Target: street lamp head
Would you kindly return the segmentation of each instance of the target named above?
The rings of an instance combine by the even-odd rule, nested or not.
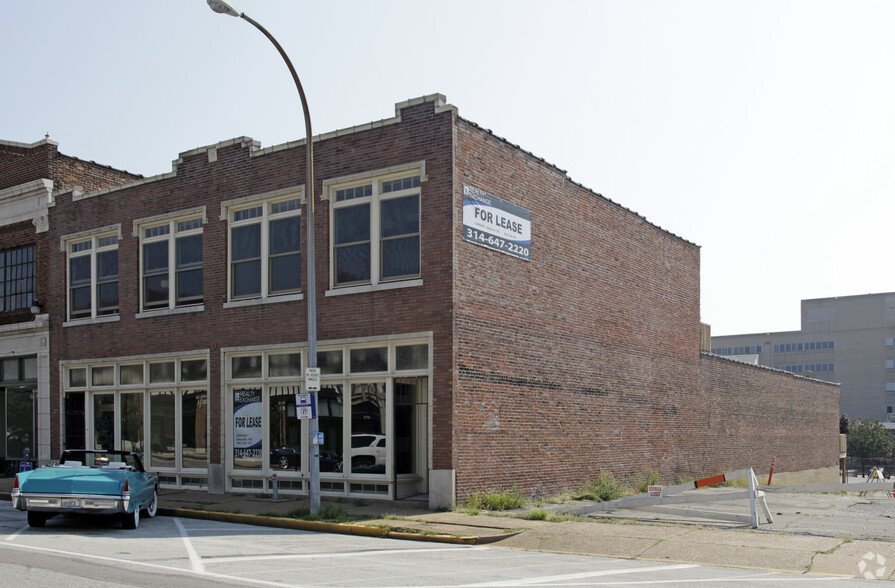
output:
[[[242,13],[234,6],[230,3],[224,0],[207,0],[208,5],[214,12],[231,15],[231,16],[240,17]]]

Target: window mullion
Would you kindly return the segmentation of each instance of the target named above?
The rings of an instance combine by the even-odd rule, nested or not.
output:
[[[183,421],[182,404],[182,389],[175,386],[174,393],[174,422],[175,432],[174,436],[175,440],[174,466],[177,471],[183,470],[183,439],[182,425]]]
[[[99,244],[99,239],[95,237],[92,240],[90,254],[90,273],[91,315],[90,313],[91,318],[96,318],[98,315],[98,309],[99,303],[98,296],[97,273],[98,269],[97,254],[96,250]]]
[[[266,298],[270,296],[270,271],[269,241],[270,237],[269,228],[269,204],[266,204],[262,215],[260,235],[260,265],[261,297]]]
[[[176,275],[177,270],[176,265],[176,250],[177,246],[176,231],[176,221],[169,222],[169,234],[167,235],[168,243],[168,265],[167,269],[168,275],[168,308],[174,308],[176,305],[177,290]]]
[[[370,211],[370,259],[371,266],[370,276],[371,284],[377,284],[382,281],[380,230],[381,232],[380,203],[379,185],[377,182],[374,186],[374,193],[370,201],[371,210]]]

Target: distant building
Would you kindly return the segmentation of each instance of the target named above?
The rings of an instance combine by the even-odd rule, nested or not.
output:
[[[863,417],[895,422],[895,292],[805,300],[801,302],[801,330],[795,331],[718,336],[712,338],[712,353],[748,361],[756,357],[758,364],[812,378],[841,384],[841,411],[851,418]]]

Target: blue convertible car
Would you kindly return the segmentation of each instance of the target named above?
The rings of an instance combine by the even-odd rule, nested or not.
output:
[[[139,454],[131,452],[96,450],[65,450],[59,463],[17,474],[11,495],[13,507],[27,512],[28,524],[33,527],[43,527],[47,519],[58,514],[116,514],[121,515],[124,529],[134,529],[139,525],[141,510],[149,517],[155,517],[158,506],[158,475],[145,471]]]

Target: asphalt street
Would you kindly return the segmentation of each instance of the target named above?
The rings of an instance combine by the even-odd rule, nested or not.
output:
[[[815,585],[822,583],[869,585],[869,580],[852,579],[696,565],[691,563],[646,561],[511,549],[487,546],[439,544],[282,529],[209,520],[162,516],[143,521],[137,530],[125,531],[115,519],[54,517],[43,529],[28,528],[23,514],[2,503],[0,507],[0,586],[62,585],[68,588],[116,586],[195,586],[200,585],[360,587],[411,586],[439,587],[544,586],[591,586],[629,584],[661,584],[755,586]]]

